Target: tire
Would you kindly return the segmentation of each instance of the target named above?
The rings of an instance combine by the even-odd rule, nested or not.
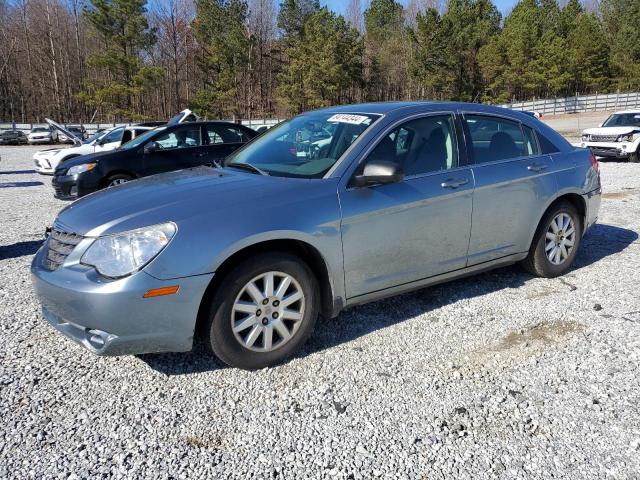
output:
[[[637,151],[630,154],[629,154],[628,158],[628,162],[632,163],[636,163],[640,162],[640,152]]]
[[[583,231],[583,222],[574,205],[567,201],[561,200],[550,207],[543,217],[534,236],[528,255],[521,263],[524,268],[532,274],[539,277],[552,278],[564,274],[570,267],[578,251]],[[565,230],[570,231],[573,225],[573,232],[568,235],[564,235],[565,229],[558,229],[559,235],[555,240],[547,237],[547,233],[555,235],[553,230],[558,227],[559,218],[563,218],[563,224],[567,217],[572,221]],[[561,249],[557,247],[558,242],[565,247],[566,257]],[[560,252],[554,250],[555,246]],[[556,226],[551,226],[554,221]],[[549,259],[551,255],[554,260]],[[573,245],[568,244],[573,241]]]
[[[272,252],[251,257],[240,264],[224,278],[208,308],[205,335],[205,342],[212,352],[223,362],[234,367],[251,370],[277,365],[296,352],[305,343],[312,333],[319,313],[319,290],[316,278],[307,264],[297,257],[283,252]],[[265,296],[269,291],[264,278],[272,274],[272,295]],[[284,302],[293,298],[296,292],[302,293],[302,299],[284,306]],[[290,277],[290,282],[280,296],[278,291],[285,277]],[[299,320],[290,319],[292,311],[299,315]],[[291,336],[282,335],[278,332],[288,332]],[[251,284],[258,290],[251,290]],[[270,349],[267,338],[271,339]],[[243,308],[241,312],[235,306]]]
[[[125,174],[117,174],[109,177],[104,181],[105,188],[108,188],[131,181],[134,178],[129,175]]]

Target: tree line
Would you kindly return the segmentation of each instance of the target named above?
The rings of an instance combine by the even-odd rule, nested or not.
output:
[[[640,0],[593,0],[587,4],[574,0],[520,0],[504,18],[491,0],[411,0],[403,3],[393,0],[350,0],[343,16],[312,0],[156,0],[151,8],[145,0],[0,0],[0,119],[30,122],[52,117],[63,121],[116,121],[166,118],[187,106],[209,118],[262,118],[286,116],[314,108],[342,103],[420,99],[438,99],[498,103],[531,98],[640,89]]]

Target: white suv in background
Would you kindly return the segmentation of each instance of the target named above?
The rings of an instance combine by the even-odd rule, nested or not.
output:
[[[626,159],[631,162],[636,162],[640,161],[640,110],[628,110],[613,113],[609,118],[598,127],[584,130],[581,141],[580,146],[584,148],[590,148],[595,155],[600,157],[622,159]]]
[[[74,140],[74,145],[68,148],[43,150],[36,152],[33,156],[36,171],[41,174],[53,174],[56,168],[60,162],[79,156],[98,152],[114,150],[122,144],[134,138],[138,135],[156,127],[151,126],[121,126],[105,131],[99,132],[85,140],[81,140],[70,132],[65,132],[65,135]]]

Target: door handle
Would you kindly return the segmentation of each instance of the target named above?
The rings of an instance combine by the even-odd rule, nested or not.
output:
[[[467,179],[447,179],[445,182],[441,183],[441,187],[444,188],[455,189],[467,184],[470,181]]]
[[[527,167],[528,170],[534,172],[539,172],[544,170],[548,167],[544,164],[538,163],[532,163],[531,165],[530,163]]]

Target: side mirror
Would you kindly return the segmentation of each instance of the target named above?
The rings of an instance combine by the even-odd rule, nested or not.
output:
[[[157,143],[152,141],[152,142],[147,143],[144,147],[143,152],[145,154],[150,154],[156,152],[158,149],[158,145]]]
[[[368,162],[365,166],[362,174],[358,175],[353,178],[353,185],[357,187],[364,187],[377,184],[388,184],[401,182],[404,178],[404,173],[399,165],[394,162],[379,160]]]

